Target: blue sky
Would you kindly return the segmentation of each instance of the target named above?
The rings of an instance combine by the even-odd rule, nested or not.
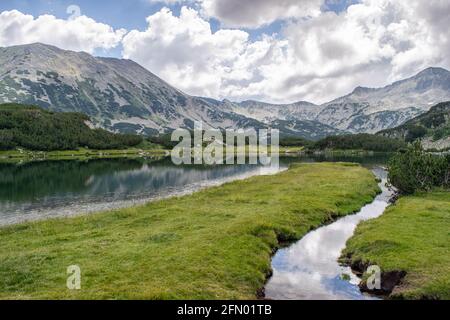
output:
[[[148,0],[56,0],[2,0],[0,3],[0,11],[11,10],[15,9],[34,16],[45,14],[50,14],[63,19],[69,16],[66,12],[69,5],[78,5],[84,14],[95,19],[96,21],[106,23],[117,28],[134,29],[142,29],[146,27],[145,17],[153,14],[158,11],[163,7],[170,7],[175,13],[179,12],[181,5],[177,4],[169,5],[162,2],[152,2]],[[345,9],[352,3],[359,2],[356,0],[333,0],[327,2],[325,10],[327,9],[339,12]],[[270,32],[279,29],[278,22],[268,27],[264,27],[262,31]],[[262,30],[257,30],[253,33],[258,34]],[[217,20],[215,24],[218,28]]]
[[[61,19],[66,19],[71,15],[67,13],[67,8],[72,5],[80,6],[81,14],[92,18],[98,22],[107,24],[117,29],[123,28],[129,31],[134,29],[141,30],[145,30],[147,26],[146,18],[162,9],[164,6],[170,8],[175,15],[179,15],[180,10],[182,6],[193,6],[193,4],[182,4],[178,3],[172,4],[161,2],[146,0],[52,0],[2,0],[0,3],[0,12],[8,10],[18,10],[26,14],[30,14],[36,17],[45,14],[50,14]],[[279,20],[255,29],[239,28],[249,33],[250,39],[254,40],[258,39],[264,34],[278,34],[286,22]],[[340,12],[346,9],[350,4],[359,2],[357,0],[327,0],[322,10],[331,10],[336,12]],[[101,49],[96,50],[95,55],[102,55],[119,57],[121,54],[121,47],[106,51]],[[221,23],[212,17],[209,21],[213,32],[215,32],[221,28]]]
[[[24,13],[31,14],[37,16],[44,14],[50,14],[62,19],[66,19],[69,15],[66,11],[70,5],[77,5],[81,8],[81,13],[90,17],[99,22],[102,22],[118,28],[134,29],[135,28],[141,29],[146,27],[145,18],[157,11],[164,6],[162,3],[150,3],[150,1],[140,0],[122,1],[124,0],[98,0],[94,1],[84,0],[4,0],[0,2],[0,11],[16,9]]]

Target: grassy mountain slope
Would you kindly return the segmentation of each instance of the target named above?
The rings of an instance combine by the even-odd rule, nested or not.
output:
[[[450,101],[441,103],[431,108],[430,111],[415,118],[398,127],[379,132],[378,135],[393,138],[399,138],[404,140],[407,142],[412,142],[420,139],[425,147],[439,149],[450,148]],[[436,148],[440,146],[442,148]]]

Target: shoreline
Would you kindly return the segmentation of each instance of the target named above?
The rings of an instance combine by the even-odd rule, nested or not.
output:
[[[86,149],[62,151],[38,151],[20,150],[0,151],[0,164],[16,164],[46,161],[69,161],[71,160],[78,161],[102,159],[139,158],[161,158],[170,157],[171,150],[165,149],[137,149],[105,150],[94,150]],[[279,147],[279,156],[284,157],[294,157],[300,155],[306,156],[310,155],[317,156],[323,155],[340,156],[364,156],[385,155],[392,154],[392,152],[382,152],[359,150],[324,150],[318,151],[306,150],[302,147]],[[247,149],[245,152],[246,155],[259,153],[252,151],[250,154]],[[235,152],[235,156],[242,153]]]
[[[340,219],[345,217],[356,214],[359,210],[359,209],[349,214],[344,216],[340,215],[331,215],[324,221],[320,224],[313,228],[310,228],[307,233],[305,233],[302,237],[293,239],[285,240],[278,240],[278,245],[274,249],[272,254],[270,258],[271,262],[276,254],[277,254],[279,250],[290,247],[302,239],[309,234],[309,233],[326,226],[328,226],[334,223]],[[266,297],[265,288],[273,275],[273,269],[271,268],[270,272],[266,276],[265,282],[263,287],[257,290],[257,294],[256,296],[258,300],[272,300]],[[364,204],[363,206],[368,204],[372,202],[373,200]]]
[[[93,206],[96,208],[90,208],[86,210],[80,210],[58,215],[47,215],[40,218],[41,212],[31,213],[34,217],[27,216],[27,219],[22,220],[15,222],[10,220],[6,222],[0,221],[0,228],[8,227],[18,225],[25,223],[31,223],[45,221],[49,221],[55,219],[67,219],[98,214],[113,210],[124,209],[146,205],[151,203],[165,200],[173,198],[188,196],[208,189],[222,186],[225,184],[248,179],[257,176],[270,175],[259,172],[262,168],[257,168],[255,171],[228,177],[211,182],[205,181],[200,181],[183,186],[183,189],[187,188],[191,190],[177,190],[167,195],[157,195],[140,199],[128,200],[122,200],[111,203],[105,207],[107,203],[90,203],[85,206]],[[280,168],[277,174],[289,169],[287,168]],[[100,209],[100,205],[104,207]]]
[[[42,161],[86,160],[95,159],[133,158],[154,157],[165,157],[169,155],[169,151],[164,149],[140,149],[107,150],[92,150],[86,149],[63,151],[52,151],[48,152],[40,151],[28,151],[24,150],[4,151],[0,151],[0,163],[22,163]]]
[[[400,284],[401,280],[405,277],[406,273],[394,271],[390,273],[382,272],[381,277],[381,282],[384,287],[379,290],[370,290],[363,278],[366,270],[372,265],[368,262],[364,263],[361,261],[352,261],[352,257],[351,254],[346,256],[343,254],[347,248],[348,242],[354,237],[359,225],[365,221],[361,221],[358,225],[353,234],[347,241],[346,246],[339,257],[338,262],[342,265],[350,268],[355,275],[359,277],[361,281],[358,286],[361,292],[376,298],[387,299],[396,286]],[[375,220],[381,218],[386,212],[390,208],[395,205],[400,196],[397,191],[393,189],[393,193],[389,200],[389,206],[384,211],[382,215],[376,218],[372,219],[366,221]],[[387,185],[388,189],[393,186]]]

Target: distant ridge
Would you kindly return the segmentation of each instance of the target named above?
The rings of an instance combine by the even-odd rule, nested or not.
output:
[[[302,102],[285,105],[270,104],[254,101],[240,103],[234,111],[256,119],[269,121],[275,118],[289,120],[298,119],[316,121],[330,126],[340,130],[355,133],[375,133],[381,130],[395,127],[429,110],[431,106],[443,101],[450,100],[450,72],[442,68],[427,68],[416,75],[381,88],[375,88],[357,87],[349,94],[319,106],[306,102]]]
[[[282,134],[299,136],[309,139],[319,139],[325,136],[346,133],[372,133],[395,127],[429,110],[431,106],[450,99],[450,72],[441,68],[429,68],[409,78],[378,89],[358,87],[350,94],[322,105],[317,105],[303,101],[295,103],[278,105],[250,100],[237,103],[228,100],[220,101],[210,98],[190,96],[172,86],[138,64],[130,60],[94,57],[87,53],[70,51],[39,43],[27,45],[0,48],[0,103],[12,102],[38,105],[48,110],[81,112],[89,116],[95,124],[112,131],[153,135],[181,127],[192,129],[195,121],[202,121],[205,126],[224,129],[253,127],[257,128],[272,127],[280,129]]]

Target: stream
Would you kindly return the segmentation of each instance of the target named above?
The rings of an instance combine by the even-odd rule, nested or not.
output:
[[[374,174],[383,181],[379,184],[383,192],[377,196],[373,202],[363,207],[357,214],[346,216],[331,224],[312,231],[299,241],[284,249],[279,250],[273,258],[272,263],[273,275],[269,280],[265,288],[265,298],[275,300],[356,300],[377,299],[361,292],[358,286],[361,280],[353,273],[350,267],[342,266],[337,262],[342,252],[345,248],[347,240],[351,238],[357,226],[360,222],[381,216],[389,205],[389,201],[393,195],[393,191],[386,187],[387,173],[384,169],[378,167],[373,169]]]

